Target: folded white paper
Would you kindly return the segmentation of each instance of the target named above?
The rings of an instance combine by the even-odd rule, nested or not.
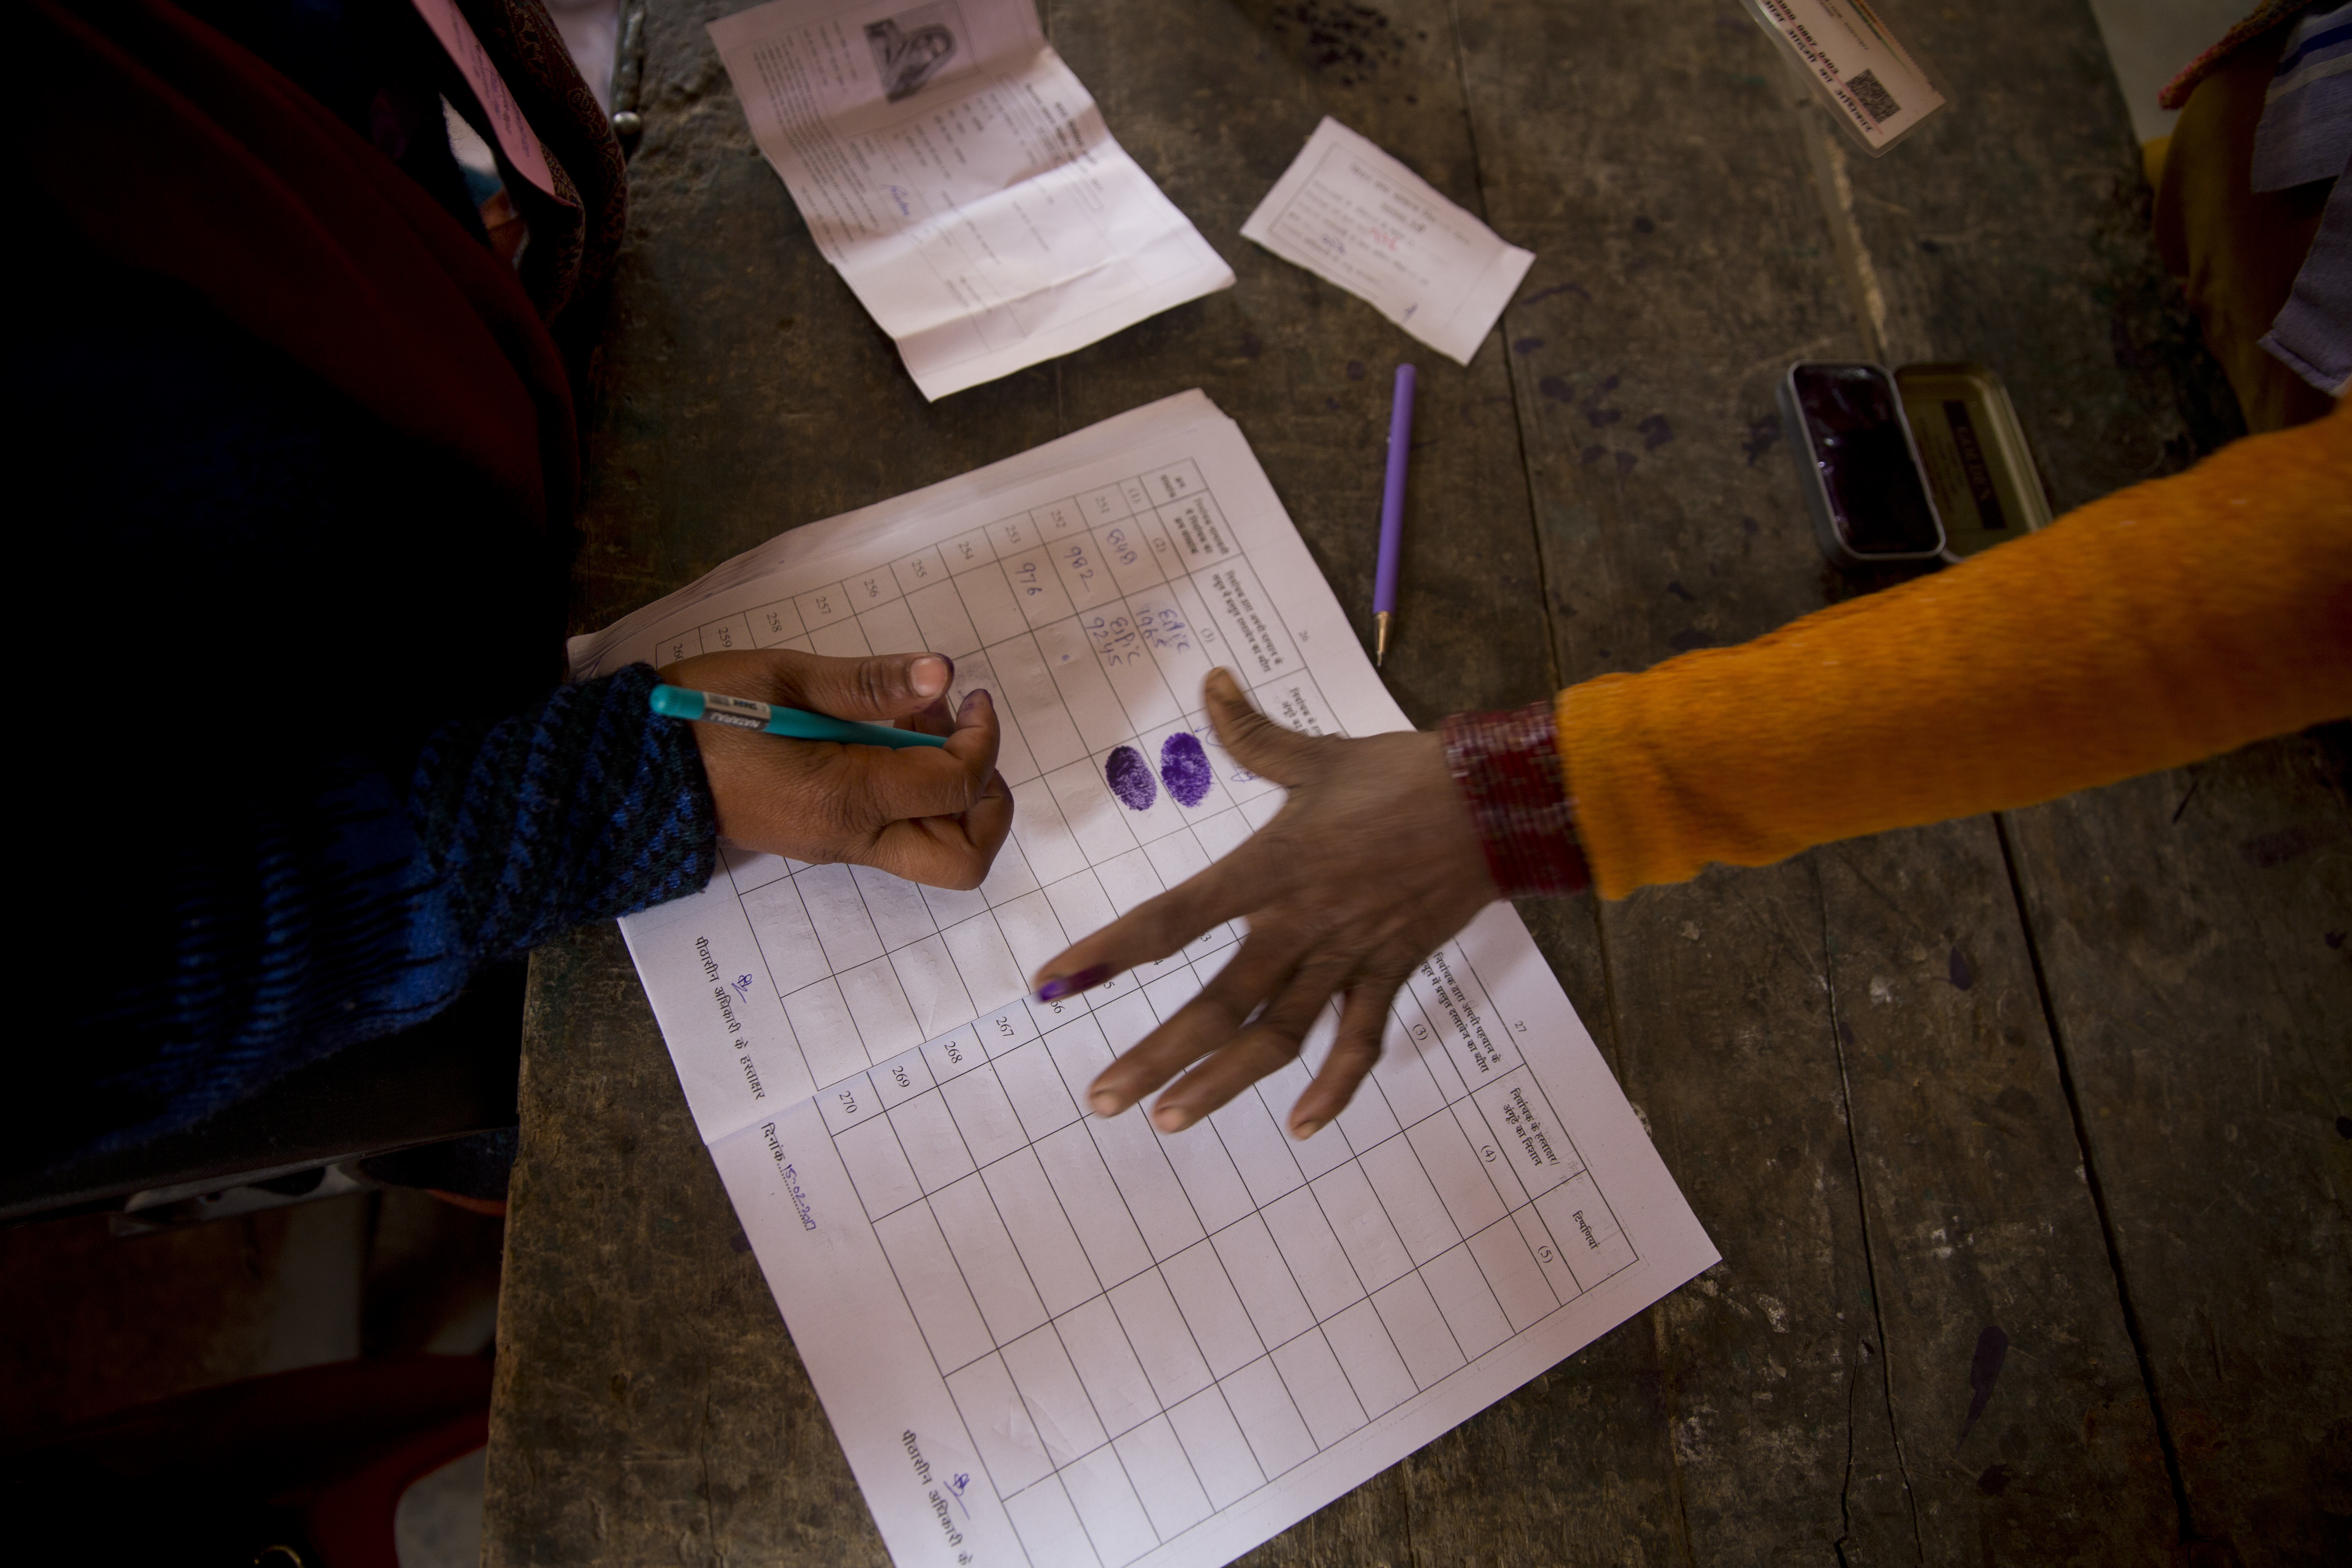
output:
[[[1030,0],[776,0],[709,26],[763,153],[786,184],[820,249],[895,342],[924,396],[934,399],[1077,349],[1170,307],[1233,284],[1232,271],[1107,131],[1095,101],[1045,40]]]
[[[1243,237],[1361,297],[1412,335],[1466,366],[1533,262],[1534,253],[1510,245],[1372,142],[1327,116],[1292,164],[1242,228]]]

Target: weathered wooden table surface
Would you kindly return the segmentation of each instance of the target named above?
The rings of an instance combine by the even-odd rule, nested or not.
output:
[[[598,382],[576,624],[595,626],[786,528],[951,476],[1168,393],[1200,385],[1239,421],[1342,601],[1367,622],[1388,367],[1409,352],[1423,370],[1401,641],[1391,685],[1417,721],[1756,635],[1856,589],[1822,567],[1773,416],[1772,380],[1794,357],[1981,358],[2007,377],[2061,509],[2182,466],[2231,435],[2234,417],[2154,262],[2126,114],[2081,0],[1887,7],[1953,82],[1958,107],[1880,162],[1848,151],[1736,5],[1605,5],[1595,0],[1045,0],[1045,25],[1124,143],[1236,269],[1240,284],[1060,361],[926,406],[761,159],[702,26],[735,0],[657,0],[650,20],[629,250]],[[1526,915],[1726,1259],[1708,1275],[1251,1556],[1263,1563],[2308,1563],[2352,1552],[2352,834],[2342,727],[2026,811],[1855,842],[1628,899],[1527,906]],[[489,1475],[489,1563],[882,1563],[883,1549],[689,1119],[623,946],[609,927],[578,933],[534,961]],[[1414,347],[1366,306],[1239,240],[1241,221],[1326,112],[1367,133],[1539,258],[1517,300],[1466,372]]]

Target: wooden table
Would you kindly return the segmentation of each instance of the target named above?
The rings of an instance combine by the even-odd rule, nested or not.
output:
[[[1796,357],[1987,360],[2008,379],[2061,510],[2186,464],[2234,434],[2235,413],[2152,256],[2137,149],[2089,12],[2076,0],[1903,6],[1894,20],[1951,79],[1958,107],[1880,162],[1841,142],[1737,6],[1604,5],[1587,0],[1045,0],[1045,25],[1124,143],[1236,269],[1239,287],[982,390],[926,406],[759,156],[702,26],[739,0],[658,0],[650,19],[631,238],[596,389],[576,625],[596,626],[784,529],[951,476],[1171,392],[1200,385],[1239,421],[1342,601],[1366,626],[1389,367],[1410,353],[1423,373],[1395,694],[1418,722],[1759,634],[1855,590],[1820,560],[1774,415],[1773,379]],[[2343,727],[2028,810],[1866,839],[1628,899],[1530,904],[1523,911],[1725,1257],[1709,1274],[1250,1557],[1269,1563],[2310,1562],[2352,1551],[2352,839]],[[489,1470],[488,1563],[883,1563],[882,1547],[692,1124],[616,932],[600,926],[543,950],[534,963]],[[1413,346],[1367,306],[1238,239],[1241,222],[1326,112],[1367,133],[1539,258],[1514,306],[1466,372]]]

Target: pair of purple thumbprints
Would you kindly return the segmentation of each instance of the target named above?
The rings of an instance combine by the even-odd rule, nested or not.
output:
[[[1206,798],[1213,782],[1213,773],[1200,738],[1187,730],[1171,735],[1161,743],[1158,780],[1176,802],[1186,807],[1197,806]],[[1151,765],[1136,747],[1122,745],[1110,752],[1106,763],[1106,780],[1112,793],[1130,809],[1140,812],[1149,808],[1156,798],[1157,785]]]

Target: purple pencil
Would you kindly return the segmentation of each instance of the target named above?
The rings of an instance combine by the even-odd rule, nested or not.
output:
[[[1383,662],[1390,638],[1395,607],[1416,374],[1413,364],[1400,363],[1395,376],[1376,569],[1375,595],[1376,667]]]

